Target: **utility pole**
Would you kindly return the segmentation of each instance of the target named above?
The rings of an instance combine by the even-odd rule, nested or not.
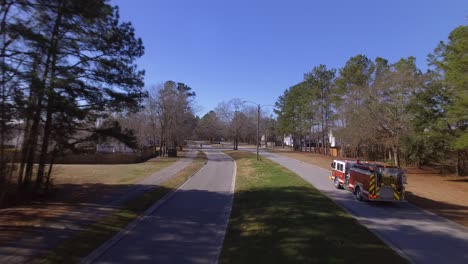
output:
[[[261,106],[275,106],[273,105],[261,105],[251,101],[244,101],[241,103],[249,103],[253,104],[257,106],[257,136],[256,145],[257,143],[256,150],[256,157],[257,161],[260,160],[259,150],[260,140],[260,112]],[[265,138],[266,139],[266,135]],[[266,144],[266,140],[265,141]]]
[[[260,160],[259,155],[259,133],[260,115],[260,109],[261,105],[251,101],[244,101],[241,103],[249,103],[253,104],[257,106],[257,133],[256,138],[257,136],[256,142],[257,146],[256,147],[256,157],[257,161]]]
[[[256,150],[257,156],[257,162],[259,159],[259,132],[260,116],[260,104],[257,104],[257,146]]]

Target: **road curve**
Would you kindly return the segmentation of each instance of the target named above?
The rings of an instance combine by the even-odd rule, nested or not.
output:
[[[349,191],[335,189],[332,182],[328,180],[330,172],[321,168],[287,157],[266,152],[262,152],[262,156],[274,161],[296,173],[332,199],[339,205],[347,210],[363,224],[377,235],[385,242],[391,246],[399,253],[414,263],[468,263],[468,229],[462,226],[417,207],[409,203],[382,203],[358,202]]]
[[[235,162],[228,156],[218,151],[206,151],[208,161],[206,165],[175,192],[170,198],[154,211],[145,217],[125,236],[96,259],[93,263],[216,263],[221,249],[231,209],[235,174]]]

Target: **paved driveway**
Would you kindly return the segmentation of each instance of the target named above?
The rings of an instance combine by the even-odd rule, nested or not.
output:
[[[165,202],[150,214],[146,216],[125,236],[96,259],[95,263],[213,263],[217,261],[221,248],[232,204],[235,169],[235,162],[228,156],[218,151],[207,151],[208,162],[205,166],[183,185]]]
[[[468,263],[468,229],[460,225],[421,209],[408,203],[374,203],[357,201],[351,193],[345,190],[337,190],[328,178],[330,172],[321,168],[293,159],[271,153],[261,152],[263,156],[272,160],[293,171],[310,183],[352,214],[363,224],[373,231],[398,252],[408,258],[415,263]]]

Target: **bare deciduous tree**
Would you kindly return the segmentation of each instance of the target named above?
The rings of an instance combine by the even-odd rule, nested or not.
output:
[[[233,149],[236,150],[238,149],[238,145],[247,128],[249,124],[249,120],[246,114],[244,113],[245,107],[240,99],[233,99],[227,102],[223,102],[219,103],[215,110],[216,113],[219,117],[225,129],[225,134],[226,138],[233,141]]]

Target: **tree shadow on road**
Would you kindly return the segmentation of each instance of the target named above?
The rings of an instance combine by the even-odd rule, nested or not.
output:
[[[464,177],[466,178],[464,178],[449,180],[448,181],[452,182],[467,183],[468,183],[468,178]]]
[[[468,228],[468,207],[439,201],[434,200],[424,197],[418,195],[411,192],[406,193],[408,201],[415,205],[426,209],[436,214],[458,223]]]
[[[374,263],[377,257],[380,263],[399,263],[403,260],[375,236],[322,194],[305,187],[284,187],[282,188],[260,188],[237,192],[234,198],[234,205],[220,262],[229,263]],[[109,199],[103,198],[94,202],[80,203],[76,201],[44,201],[32,207],[25,206],[0,210],[0,261],[15,255],[26,261],[37,255],[42,255],[71,238],[75,237],[98,220],[116,210],[119,206],[109,204]],[[153,255],[158,252],[158,245],[165,244],[177,252],[186,252],[192,245],[197,245],[190,254],[180,254],[179,259],[188,262],[207,255],[216,255],[218,248],[211,242],[225,229],[220,218],[208,218],[220,208],[209,204],[222,204],[231,198],[230,194],[195,190],[178,190],[180,197],[188,201],[195,201],[206,206],[198,212],[187,214],[182,210],[171,218],[158,223],[160,229],[158,234],[143,234],[146,238],[135,244],[126,257],[140,257],[150,262],[155,260]],[[398,220],[398,212],[404,210],[400,205],[388,204],[362,203],[361,206],[396,211],[395,215],[386,219],[368,219],[380,221]],[[422,231],[415,227],[401,225],[394,221],[386,227],[388,232],[404,232],[419,237]],[[423,200],[447,211],[454,216],[462,217],[468,208],[432,201]],[[99,193],[115,193],[122,192],[122,185],[87,185],[88,190]],[[92,231],[97,240],[104,233],[111,232],[115,233],[121,230],[110,225]],[[175,237],[188,237],[186,243],[175,242],[164,238],[163,234],[170,234]],[[406,219],[417,221],[422,217],[417,213],[404,211]],[[447,234],[432,233],[430,239],[447,238]],[[64,190],[77,191],[83,185],[67,186]],[[140,213],[151,204],[139,204],[136,210]],[[456,234],[448,238],[455,243],[461,243]],[[149,219],[160,221],[157,210]],[[426,199],[409,193],[413,200]],[[129,185],[125,188],[144,188],[137,185]],[[147,253],[148,242],[153,251]],[[33,225],[26,225],[27,221],[35,221]],[[172,189],[164,189],[165,194]],[[227,208],[223,208],[224,215]]]
[[[158,187],[163,194],[171,190],[159,186],[144,185],[78,184],[63,184],[56,186],[57,190],[52,195],[30,202],[7,208],[0,209],[0,263],[7,263],[13,260],[26,263],[38,256],[44,255],[66,240],[87,229],[101,219],[129,205],[133,201]],[[132,207],[137,211],[142,211],[151,204],[143,204]]]

